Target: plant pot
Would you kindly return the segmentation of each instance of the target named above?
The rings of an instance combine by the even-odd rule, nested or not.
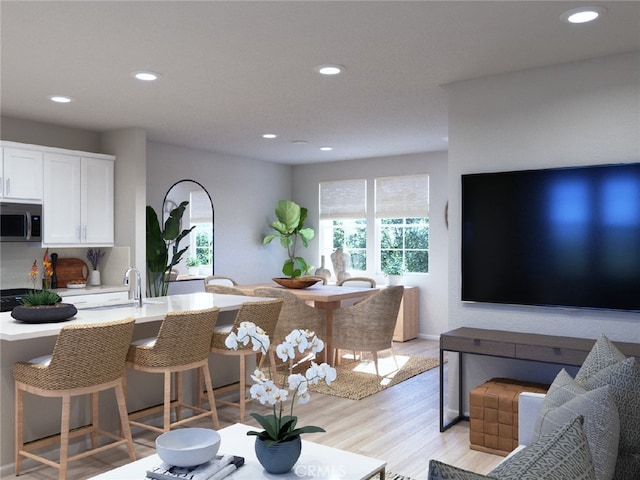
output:
[[[32,306],[20,305],[14,308],[11,312],[11,316],[17,320],[26,323],[52,323],[64,321],[72,317],[77,313],[77,309],[73,304],[61,303],[57,303],[52,305],[44,305]]]
[[[101,281],[100,272],[99,270],[93,270],[89,273],[88,282],[87,280],[88,285],[94,286],[98,286],[101,285]]]
[[[393,274],[395,275],[388,275],[387,279],[387,283],[389,286],[393,286],[400,285],[402,279],[402,275],[397,275]]]
[[[195,266],[193,267],[188,267],[188,274],[191,276],[195,276],[199,275],[199,270],[200,270],[199,266]]]
[[[289,440],[284,442],[276,443],[268,448],[259,437],[256,437],[255,450],[258,460],[267,472],[274,474],[281,474],[289,472],[294,466],[301,454],[301,437],[298,435]]]

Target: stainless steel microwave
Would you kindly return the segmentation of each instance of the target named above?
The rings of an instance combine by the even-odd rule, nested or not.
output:
[[[42,205],[34,204],[30,204],[10,203],[0,202],[0,241],[5,242],[42,242]]]

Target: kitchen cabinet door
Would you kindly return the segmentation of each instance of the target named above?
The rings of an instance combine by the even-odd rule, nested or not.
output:
[[[40,151],[4,147],[2,150],[2,159],[0,171],[0,195],[4,201],[18,201],[28,203],[38,203],[42,202],[43,194],[43,155]]]
[[[82,157],[81,162],[81,239],[83,243],[94,245],[113,245],[114,241],[114,162],[110,160]]]
[[[43,231],[43,245],[73,245],[81,243],[81,158],[70,155],[54,153],[45,153],[44,170]]]

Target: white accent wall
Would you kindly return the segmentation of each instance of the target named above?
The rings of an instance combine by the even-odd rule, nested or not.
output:
[[[626,54],[484,78],[448,85],[449,105],[449,169],[450,231],[448,303],[450,329],[463,326],[575,337],[596,338],[603,333],[613,340],[640,342],[640,314],[602,311],[533,307],[502,306],[487,304],[463,304],[460,299],[460,247],[461,243],[460,218],[461,175],[469,173],[615,163],[640,162],[640,52]],[[469,355],[465,370],[465,386],[469,388],[482,383],[489,378],[502,376],[551,382],[558,369],[524,362],[511,362]]]

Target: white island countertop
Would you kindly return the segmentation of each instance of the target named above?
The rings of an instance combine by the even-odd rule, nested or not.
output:
[[[175,295],[165,297],[145,298],[141,308],[131,301],[126,304],[84,309],[79,309],[76,315],[69,320],[55,323],[27,324],[14,319],[9,312],[0,313],[0,341],[12,341],[46,337],[51,336],[57,336],[63,326],[73,324],[87,324],[104,322],[133,317],[137,323],[142,323],[162,320],[168,312],[199,310],[215,307],[219,307],[221,311],[228,311],[237,310],[245,302],[249,301],[272,300],[266,298],[235,295],[224,295],[200,292],[191,294]]]

